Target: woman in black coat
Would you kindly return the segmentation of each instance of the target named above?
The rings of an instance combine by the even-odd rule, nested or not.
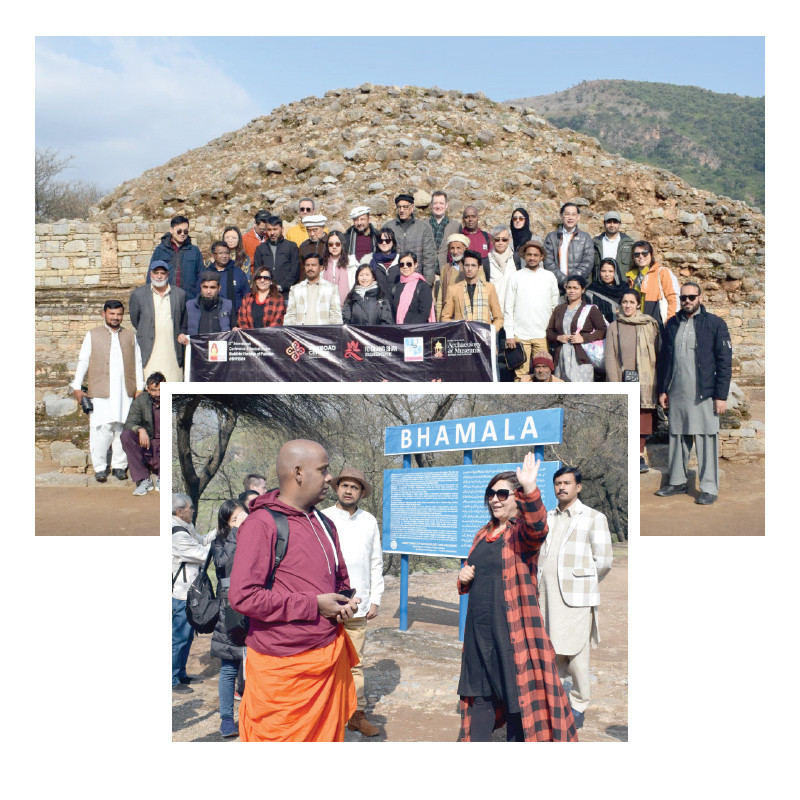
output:
[[[392,291],[392,303],[396,324],[416,324],[430,322],[435,322],[432,291],[422,274],[417,271],[417,255],[409,250],[400,255],[398,262],[400,273],[400,280],[394,284]]]
[[[218,521],[217,534],[211,543],[211,552],[215,566],[218,583],[217,593],[220,600],[220,617],[213,632],[210,651],[212,656],[221,659],[219,678],[219,710],[221,719],[220,732],[223,737],[238,736],[238,726],[233,717],[234,692],[236,680],[246,649],[233,643],[226,633],[224,614],[227,598],[230,573],[232,569],[236,543],[236,535],[238,527],[247,516],[247,509],[237,498],[224,501],[218,510]]]
[[[344,324],[367,325],[394,324],[393,311],[390,304],[379,287],[375,274],[369,264],[363,264],[356,270],[354,286],[345,299],[342,309],[342,315]]]

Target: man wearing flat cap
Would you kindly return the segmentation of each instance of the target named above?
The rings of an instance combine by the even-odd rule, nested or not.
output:
[[[368,620],[377,616],[384,587],[381,539],[376,518],[368,512],[358,508],[359,502],[369,497],[373,490],[362,471],[352,468],[344,468],[332,484],[339,498],[337,504],[321,511],[335,523],[351,586],[362,600],[357,612],[353,618],[344,621],[344,627],[358,653],[360,663],[351,669],[356,688],[358,709],[348,722],[348,728],[365,736],[375,736],[381,731],[368,721],[365,714],[366,702],[363,671],[363,654]]]
[[[378,230],[370,223],[370,207],[362,205],[352,209],[349,215],[352,224],[343,235],[344,247],[350,266],[357,266],[366,256],[370,256],[374,252],[378,251]]]
[[[599,270],[603,259],[612,258],[617,262],[617,268],[616,283],[624,286],[626,282],[625,273],[632,268],[632,248],[634,241],[629,235],[620,232],[621,217],[618,211],[607,211],[604,216],[604,233],[594,237],[594,262],[593,281],[599,281]]]
[[[421,273],[429,285],[433,288],[436,272],[437,255],[432,230],[429,222],[414,218],[414,197],[409,194],[400,194],[395,197],[397,218],[386,222],[385,227],[392,229],[395,235],[398,253],[409,251],[415,253],[417,258],[417,271]]]

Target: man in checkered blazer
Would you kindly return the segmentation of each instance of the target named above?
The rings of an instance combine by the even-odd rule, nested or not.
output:
[[[558,668],[562,683],[567,674],[573,679],[569,697],[576,728],[582,727],[585,711],[590,702],[590,647],[599,644],[598,609],[600,600],[598,584],[610,570],[612,563],[612,543],[605,515],[584,505],[577,497],[582,488],[580,471],[573,467],[563,467],[554,474],[554,486],[558,507],[548,512],[548,535],[541,552],[538,569],[539,602],[546,629],[556,652]]]

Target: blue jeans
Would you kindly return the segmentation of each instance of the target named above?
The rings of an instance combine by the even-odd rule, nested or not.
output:
[[[172,598],[172,686],[178,684],[181,678],[186,677],[186,665],[194,633],[185,614],[186,601]]]
[[[237,660],[221,659],[221,664],[219,676],[219,710],[221,719],[233,719],[234,693],[235,684],[239,667],[241,662]]]

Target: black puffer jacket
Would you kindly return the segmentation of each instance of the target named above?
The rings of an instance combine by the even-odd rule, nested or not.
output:
[[[210,652],[213,657],[230,660],[242,660],[245,648],[234,644],[227,635],[224,622],[225,610],[228,604],[227,589],[222,586],[223,579],[228,579],[233,566],[233,562],[236,545],[236,537],[238,529],[234,526],[226,538],[215,537],[211,544],[211,551],[216,570],[218,582],[218,595],[220,599],[220,617],[213,631]]]
[[[393,312],[390,303],[383,295],[379,296],[379,288],[375,285],[365,292],[364,298],[355,291],[345,302],[342,308],[343,323],[347,324],[360,325],[371,325],[394,324]]]

